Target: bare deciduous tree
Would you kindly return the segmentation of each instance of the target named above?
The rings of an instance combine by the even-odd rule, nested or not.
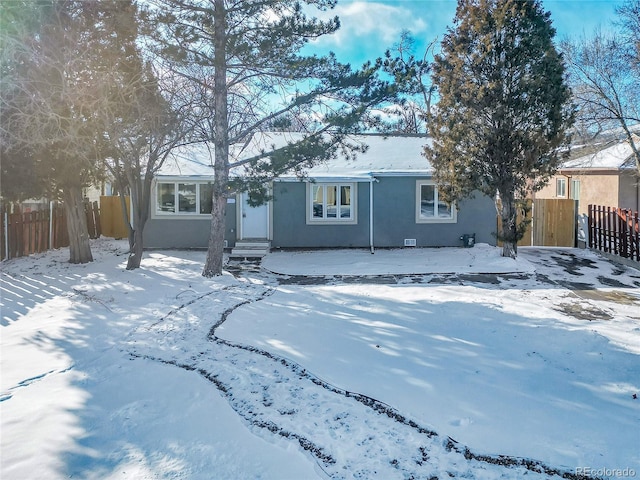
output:
[[[634,135],[634,126],[640,124],[640,72],[638,18],[633,16],[640,13],[640,1],[634,0],[625,3],[619,12],[626,27],[624,31],[608,34],[598,30],[591,36],[572,41],[568,40],[563,42],[561,48],[569,69],[569,78],[577,108],[577,126],[579,133],[585,137],[594,139],[603,132],[618,128],[631,147],[637,169],[640,175],[640,143]]]
[[[435,88],[431,81],[431,62],[430,58],[433,54],[437,44],[437,38],[428,44],[421,58],[416,58],[414,54],[415,42],[408,31],[403,31],[399,42],[394,46],[393,50],[388,50],[385,54],[384,68],[393,78],[396,86],[401,93],[401,102],[385,108],[384,113],[399,119],[391,125],[392,129],[398,132],[408,134],[422,134],[427,133],[427,125],[431,110],[432,100]]]

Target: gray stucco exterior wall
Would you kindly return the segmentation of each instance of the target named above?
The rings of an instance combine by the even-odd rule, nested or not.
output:
[[[357,187],[357,224],[330,225],[316,224],[307,226],[306,219],[307,200],[306,195],[306,182],[273,182],[272,227],[273,236],[271,244],[273,248],[310,248],[333,247],[367,247],[369,243],[369,183],[359,183]]]
[[[429,177],[403,176],[379,177],[373,184],[374,198],[374,247],[386,248],[403,247],[405,239],[415,239],[418,247],[462,246],[460,238],[463,234],[475,234],[476,242],[495,245],[496,216],[493,200],[480,194],[461,203],[456,223],[416,223],[417,202],[416,198],[417,180],[429,180]],[[272,248],[368,248],[370,244],[370,181],[357,182],[355,199],[357,222],[353,224],[307,224],[308,193],[306,182],[274,182],[271,214]],[[168,216],[151,216],[145,228],[145,248],[207,248],[211,216],[183,217]],[[236,203],[227,203],[225,239],[229,248],[235,246],[237,229],[236,220]]]
[[[430,178],[410,176],[380,177],[374,184],[374,247],[403,247],[405,239],[415,239],[418,247],[461,246],[460,235],[475,233],[477,242],[495,245],[495,238],[492,234],[496,229],[496,217],[492,199],[479,194],[461,203],[456,223],[416,223],[416,180]],[[357,186],[357,225],[337,225],[307,224],[306,219],[307,198],[306,185],[302,182],[275,182],[273,188],[273,230],[272,248],[368,247],[370,243],[369,232],[370,219],[369,212],[369,182],[359,182]]]
[[[151,217],[145,226],[144,237],[145,248],[174,248],[178,249],[189,248],[207,248],[211,223],[211,215],[203,215],[198,218],[160,217]],[[235,246],[236,232],[236,203],[228,203],[226,208],[225,229],[225,239],[230,247]]]
[[[475,197],[463,200],[457,212],[457,221],[453,223],[416,223],[416,180],[431,180],[426,177],[382,177],[374,186],[374,245],[380,247],[399,247],[404,245],[404,239],[415,239],[418,247],[461,246],[460,236],[464,234],[475,234],[476,242],[495,245],[495,238],[492,234],[496,229],[496,215],[493,200],[479,193]]]

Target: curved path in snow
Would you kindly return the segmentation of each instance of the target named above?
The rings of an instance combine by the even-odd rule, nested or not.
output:
[[[328,477],[338,479],[444,479],[448,478],[509,479],[526,477],[531,479],[556,478],[583,479],[587,477],[548,466],[532,459],[478,455],[454,441],[420,425],[392,407],[372,398],[331,385],[291,360],[251,346],[232,343],[216,336],[216,330],[235,309],[268,296],[275,291],[271,286],[241,278],[241,283],[194,297],[153,324],[144,328],[144,342],[137,341],[135,332],[131,335],[129,352],[133,357],[150,359],[199,373],[214,384],[255,433],[265,438],[277,436],[297,443],[315,459],[319,467]]]

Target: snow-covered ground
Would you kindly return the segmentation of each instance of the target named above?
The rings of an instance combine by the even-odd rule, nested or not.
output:
[[[501,258],[497,249],[482,244],[470,249],[415,249],[367,251],[275,252],[265,259],[262,270],[243,266],[213,280],[200,277],[204,252],[158,251],[146,253],[141,270],[126,272],[125,242],[102,239],[92,242],[95,263],[70,266],[66,249],[1,263],[1,306],[0,475],[2,479],[59,478],[311,479],[316,478],[550,478],[581,473],[604,477],[640,476],[640,405],[640,383],[640,271],[611,264],[591,252],[571,249],[523,249],[517,261]]]

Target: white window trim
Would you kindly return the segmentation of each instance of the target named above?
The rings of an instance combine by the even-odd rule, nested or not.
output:
[[[567,183],[566,178],[557,177],[556,180],[556,197],[559,198],[567,198]],[[562,184],[563,186],[562,191],[563,189],[563,194],[560,195],[558,192],[559,190],[559,185]]]
[[[457,210],[455,205],[451,205],[451,209],[452,213],[451,217],[445,218],[438,217],[428,218],[421,217],[421,189],[423,185],[431,185],[435,186],[435,202],[438,203],[438,190],[436,182],[432,180],[416,180],[416,190],[415,215],[416,223],[424,224],[425,223],[457,223]]]
[[[199,179],[172,177],[174,178],[168,178],[156,179],[153,186],[152,193],[152,213],[151,218],[164,219],[202,219],[207,220],[211,218],[211,213],[200,213],[200,186],[214,183],[212,179],[203,180]],[[178,194],[178,184],[196,184],[196,212],[176,212],[160,211],[158,208],[158,194],[157,190],[159,184],[174,184],[174,199]]]
[[[309,225],[350,225],[357,224],[357,183],[349,182],[306,182],[306,223]],[[342,186],[343,187],[347,186],[351,188],[351,216],[345,219],[337,217],[335,218],[323,218],[321,219],[313,217],[313,200],[312,198],[314,186],[336,186],[338,192]]]

